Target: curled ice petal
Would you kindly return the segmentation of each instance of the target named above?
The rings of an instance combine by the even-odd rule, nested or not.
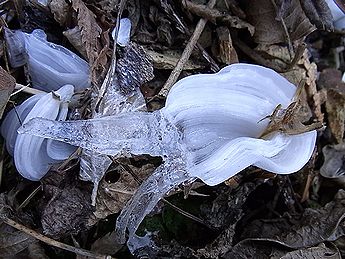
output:
[[[47,140],[47,152],[48,156],[55,160],[64,160],[68,158],[76,149],[76,147],[65,143],[60,141],[51,140]],[[65,121],[67,117],[68,113],[68,106],[69,102],[71,99],[74,92],[74,87],[71,85],[67,85],[62,88],[61,88],[59,93],[60,95],[60,103],[59,112],[56,118],[57,121]]]
[[[12,109],[7,115],[2,123],[1,128],[1,134],[4,138],[6,142],[6,146],[7,150],[11,156],[13,156],[15,143],[18,134],[17,131],[21,124],[37,102],[43,95],[44,94],[39,94],[31,97],[24,101],[21,105],[17,107]]]
[[[9,62],[12,67],[16,68],[25,65],[27,61],[27,55],[25,49],[25,38],[24,34],[20,31],[14,31],[7,29],[9,28],[4,27],[4,35],[6,42],[6,46]]]
[[[59,140],[101,153],[113,155],[125,151],[135,154],[149,154],[163,157],[165,162],[140,188],[118,217],[117,230],[123,242],[125,230],[129,229],[129,243],[141,221],[164,194],[184,181],[197,177],[209,185],[217,185],[250,165],[254,165],[273,172],[286,174],[297,171],[307,163],[315,146],[316,132],[312,131],[307,133],[291,136],[281,132],[272,133],[264,139],[259,138],[268,125],[268,120],[261,121],[261,119],[271,114],[279,104],[286,108],[293,98],[296,88],[284,78],[272,70],[258,66],[245,64],[234,64],[213,75],[196,75],[185,78],[174,85],[167,98],[166,107],[153,113],[139,112],[127,113],[102,119],[68,122],[56,122],[37,118],[27,123],[19,130],[23,133],[27,133]]]
[[[36,181],[41,179],[48,171],[52,164],[58,162],[54,157],[59,157],[59,155],[53,155],[53,158],[48,155],[47,148],[47,139],[25,134],[21,134],[16,138],[14,150],[14,159],[17,170],[25,178]],[[72,85],[66,85],[54,93],[51,93],[40,96],[40,98],[29,112],[23,122],[25,123],[33,118],[39,117],[43,118],[56,119],[59,114],[60,105],[71,97],[74,89]],[[55,152],[61,152],[61,150],[55,150]],[[49,152],[52,152],[51,147]],[[63,145],[67,145],[64,142]]]
[[[89,67],[86,61],[85,61],[75,54],[62,46],[46,41],[46,35],[43,30],[38,29],[29,34],[19,31],[14,31],[6,30],[6,40],[8,45],[11,46],[8,50],[11,65],[17,67],[26,63],[27,63],[32,82],[33,87],[49,92],[50,91],[59,89],[62,85],[71,84],[74,86],[76,91],[80,91],[90,86],[89,73]]]

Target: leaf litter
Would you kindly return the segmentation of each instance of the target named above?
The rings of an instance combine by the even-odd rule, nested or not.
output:
[[[333,32],[332,17],[325,1],[286,1],[262,0],[251,3],[247,1],[217,1],[214,7],[208,7],[204,1],[105,1],[80,0],[71,2],[51,0],[46,8],[36,1],[24,3],[9,1],[0,4],[3,11],[2,28],[21,29],[29,33],[34,29],[43,29],[54,43],[61,44],[86,59],[91,69],[92,89],[84,92],[82,98],[71,101],[71,118],[85,119],[95,116],[95,103],[112,60],[116,60],[115,79],[107,88],[100,104],[106,115],[136,108],[145,110],[145,100],[148,107],[163,107],[165,99],[158,94],[173,70],[184,56],[183,52],[199,20],[206,19],[204,31],[191,46],[192,50],[180,70],[179,78],[194,74],[216,71],[228,64],[243,62],[265,65],[274,69],[297,86],[303,79],[306,84],[300,96],[299,109],[293,116],[302,117],[305,124],[324,123],[324,128],[319,133],[314,158],[299,174],[278,177],[253,167],[246,169],[237,177],[229,179],[227,183],[212,187],[202,184],[180,186],[166,198],[173,206],[166,202],[158,204],[141,225],[139,232],[146,234],[148,247],[130,248],[136,256],[203,258],[278,258],[340,258],[345,252],[340,240],[343,235],[344,193],[342,185],[333,179],[342,180],[344,168],[344,97],[342,77],[345,68],[343,44],[344,34]],[[0,230],[2,256],[26,253],[31,258],[54,258],[59,254],[69,255],[69,251],[98,258],[109,255],[120,258],[129,253],[125,245],[116,244],[114,228],[116,217],[139,187],[162,162],[157,158],[145,156],[127,158],[130,154],[125,153],[115,157],[102,156],[105,163],[97,176],[92,173],[96,170],[84,167],[84,179],[100,185],[94,191],[91,203],[93,185],[78,178],[79,167],[85,156],[77,152],[61,166],[53,166],[48,175],[41,181],[42,189],[17,175],[7,153],[3,151],[1,178],[1,218],[3,223]],[[3,77],[0,104],[6,114],[8,109],[28,98],[25,88],[21,93],[10,96],[16,84],[30,84],[30,76],[25,68],[10,68],[7,56],[3,50],[0,54]],[[132,21],[131,43],[123,48],[118,46],[114,57],[111,53],[115,43],[109,38],[117,19],[127,17]],[[186,229],[172,226],[183,226],[187,222],[196,234],[184,239]],[[325,55],[334,49],[339,48],[335,60]],[[70,234],[80,246],[89,250],[73,247]],[[122,96],[119,102],[112,103],[113,96]],[[120,5],[125,3],[124,12],[119,16]],[[331,195],[326,193],[330,185],[334,189]],[[301,197],[300,189],[307,192],[306,198]],[[52,250],[48,246],[58,246],[61,250]],[[329,38],[333,38],[332,47],[328,46]],[[10,202],[5,198],[15,193]],[[41,247],[36,240],[46,242]],[[140,88],[144,90],[139,102]],[[61,241],[57,245],[51,237]],[[1,42],[1,50],[7,47]],[[24,225],[18,228],[16,222]],[[24,187],[19,187],[24,180]]]

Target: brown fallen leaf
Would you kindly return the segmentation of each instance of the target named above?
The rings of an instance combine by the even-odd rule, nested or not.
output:
[[[318,209],[306,208],[302,215],[291,215],[277,219],[265,220],[255,220],[246,226],[242,234],[241,239],[259,239],[280,244],[288,248],[297,249],[314,246],[327,241],[334,241],[345,234],[344,222],[345,212],[345,190],[339,190],[333,201],[329,202],[325,206]]]
[[[342,72],[336,69],[329,68],[323,70],[320,75],[318,82],[319,87],[323,88],[326,93],[326,101],[325,99],[326,106],[327,118],[330,130],[335,139],[337,143],[341,143],[344,137],[345,123],[345,84],[342,80]]]
[[[97,23],[95,14],[88,8],[82,0],[73,0],[72,5],[73,9],[77,12],[77,23],[81,31],[81,36],[82,42],[85,46],[85,48],[90,67],[91,67],[91,78],[93,82],[97,82],[95,71],[97,67],[96,61],[98,58],[103,48],[101,42],[101,35],[102,31],[101,27]]]
[[[341,255],[339,251],[335,245],[322,243],[317,246],[307,248],[303,248],[291,251],[291,249],[284,247],[279,244],[277,244],[263,240],[253,239],[246,239],[235,245],[233,249],[224,256],[224,258],[240,259],[241,258],[251,258],[254,253],[256,258],[267,259],[296,259],[315,258],[319,258],[340,259]]]
[[[55,20],[63,27],[65,27],[68,22],[71,18],[71,8],[69,4],[66,1],[62,0],[52,0],[47,2],[50,10],[53,15]]]
[[[335,89],[328,89],[327,92],[326,109],[328,117],[328,121],[330,129],[333,135],[337,142],[337,143],[341,143],[343,140],[344,136],[345,124],[344,126],[345,120],[345,93],[342,92]]]
[[[302,0],[301,3],[302,7],[309,19],[313,24],[317,26],[318,29],[328,30],[329,31],[333,30],[333,18],[329,7],[325,0]]]
[[[139,179],[138,179],[127,170],[126,170],[120,165],[117,172],[110,172],[108,178],[113,174],[120,176],[114,183],[105,181],[107,177],[103,178],[99,186],[98,194],[96,202],[96,208],[95,210],[88,220],[88,226],[94,225],[98,220],[106,218],[109,215],[117,213],[125,206],[127,202],[133,195],[140,185],[141,182],[145,179],[151,174],[155,167],[151,164],[147,164],[139,168],[129,165],[130,170],[132,170]]]
[[[63,32],[63,34],[73,46],[73,47],[77,49],[81,55],[85,58],[87,58],[87,53],[85,47],[85,46],[82,41],[81,35],[81,31],[78,25],[76,27],[67,30]]]
[[[183,0],[182,2],[183,6],[191,12],[199,16],[204,18],[213,23],[221,23],[226,25],[232,28],[241,29],[247,29],[250,33],[252,36],[254,33],[254,28],[252,25],[236,16],[233,16],[227,13],[221,12],[218,10],[214,8],[210,8],[205,5],[201,4],[197,4],[191,1],[187,0]]]
[[[118,244],[116,243],[116,239],[117,235],[116,235],[115,231],[113,231],[98,239],[91,245],[91,251],[96,252],[102,254],[114,254],[120,250],[124,245],[122,244]]]
[[[8,197],[5,193],[1,193],[0,196],[0,258],[12,257],[16,255],[26,249],[29,245],[37,242],[37,240],[31,236],[26,234],[25,233],[3,223],[2,221],[7,219],[11,215],[12,209],[9,203]]]
[[[42,211],[41,222],[44,234],[53,237],[60,237],[69,234],[77,234],[81,229],[85,229],[86,221],[91,213],[91,207],[89,203],[90,197],[78,188],[74,186],[65,186],[61,189],[52,185],[46,185],[45,190],[46,194],[50,194],[51,196],[48,202]]]
[[[16,85],[16,82],[14,78],[5,70],[1,67],[0,68],[0,118],[2,117],[3,113],[9,99],[10,95],[14,89]]]
[[[290,40],[293,41],[297,40],[309,34],[316,29],[310,22],[303,10],[299,0],[292,0],[285,6],[284,10],[281,14],[281,19],[283,20],[284,24],[279,19],[279,3],[276,2],[277,8],[272,4],[272,0],[257,0],[255,1],[247,1],[247,16],[255,28],[254,40],[258,43],[267,44],[286,43]]]
[[[325,177],[330,178],[343,178],[344,180],[345,172],[345,143],[340,143],[342,144],[332,145],[327,145],[323,147],[322,151],[324,158],[324,162],[320,169],[320,174]]]
[[[26,249],[30,245],[37,242],[38,241],[34,238],[21,231],[15,229],[3,223],[0,227],[0,252],[1,258],[4,258],[14,256]]]

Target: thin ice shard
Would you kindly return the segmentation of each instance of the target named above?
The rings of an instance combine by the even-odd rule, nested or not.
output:
[[[59,122],[36,117],[21,127],[18,132],[22,134],[31,134],[42,137],[61,141],[103,154],[114,155],[121,153],[142,154],[148,154],[154,156],[170,156],[180,150],[177,146],[179,142],[180,134],[176,127],[175,127],[158,111],[153,113],[139,112],[126,113],[115,116],[108,116],[97,119]]]
[[[167,193],[182,183],[193,178],[186,172],[186,166],[181,158],[179,158],[174,160],[168,161],[157,168],[151,176],[145,181],[127,204],[123,214],[122,212],[117,220],[116,229],[117,235],[120,243],[124,243],[126,240],[125,232],[128,226],[129,236],[130,240],[134,236],[138,227],[146,215],[150,213],[161,198]]]
[[[126,34],[127,39],[125,40],[126,44],[122,46],[125,48],[118,48],[118,52],[119,56],[117,61],[115,70],[109,69],[101,89],[106,89],[98,108],[94,111],[93,118],[96,118],[141,110],[146,111],[146,106],[144,98],[140,91],[139,86],[144,83],[150,81],[153,77],[153,67],[141,47],[133,43],[129,43],[130,26],[122,27],[122,33],[118,35]],[[96,200],[98,185],[104,175],[112,162],[109,157],[90,150],[83,150],[81,160],[80,177],[84,180],[93,182],[94,186],[91,199],[92,205],[96,205]],[[129,19],[122,19],[120,23],[130,23]]]

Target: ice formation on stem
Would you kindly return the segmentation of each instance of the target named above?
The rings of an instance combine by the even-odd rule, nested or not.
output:
[[[90,86],[89,73],[89,67],[86,61],[82,59],[72,52],[62,46],[47,41],[47,37],[44,31],[39,29],[34,30],[31,34],[25,33],[19,30],[13,31],[5,28],[5,38],[8,46],[7,50],[11,67],[18,67],[27,64],[33,87],[39,89],[46,91],[58,90],[62,85],[70,84],[74,86],[76,91],[80,91]]]
[[[40,180],[48,171],[52,164],[59,162],[68,158],[76,148],[68,144],[61,142],[25,134],[18,136],[17,131],[21,124],[29,121],[30,119],[38,117],[56,120],[66,120],[68,109],[68,103],[74,92],[74,87],[71,85],[65,85],[57,91],[53,93],[34,95],[25,101],[17,108],[10,111],[4,120],[1,126],[1,133],[6,141],[6,146],[8,151],[14,158],[15,165],[19,173],[24,177],[31,180],[36,181]]]
[[[94,109],[92,117],[95,118],[100,118],[106,116],[140,110],[144,110],[146,108],[145,101],[138,86],[132,83],[136,78],[136,73],[127,73],[129,74],[124,80],[133,88],[127,89],[123,89],[120,84],[118,76],[118,71],[110,68],[101,88],[106,90],[102,97],[103,97],[99,104],[98,109]],[[84,149],[80,159],[80,179],[93,182],[94,186],[91,197],[92,205],[95,206],[98,187],[99,183],[109,167],[112,161],[107,155],[101,154],[90,150]],[[118,37],[116,42],[121,46],[122,46],[121,51],[133,57],[135,53],[133,47],[129,44],[130,37],[131,23],[128,18],[122,18],[120,22]],[[123,60],[126,56],[124,57],[118,57],[117,68],[121,66],[127,69],[126,62],[133,62],[130,60]]]
[[[147,154],[163,157],[164,162],[142,185],[121,213],[116,226],[120,241],[124,242],[127,228],[130,242],[142,220],[165,194],[183,182],[197,178],[209,185],[216,185],[231,177],[248,166],[253,165],[272,172],[282,174],[293,173],[302,168],[309,159],[315,146],[316,130],[296,135],[288,135],[283,132],[273,132],[263,138],[259,138],[269,124],[269,119],[261,120],[271,114],[279,104],[284,108],[288,107],[297,88],[274,71],[260,66],[245,64],[236,64],[226,67],[216,74],[203,74],[186,77],[175,84],[168,95],[165,107],[152,113],[142,112],[131,112],[105,118],[87,120],[59,122],[42,119],[34,119],[23,125],[20,132],[62,141],[104,154],[114,155],[124,151],[133,154]]]

